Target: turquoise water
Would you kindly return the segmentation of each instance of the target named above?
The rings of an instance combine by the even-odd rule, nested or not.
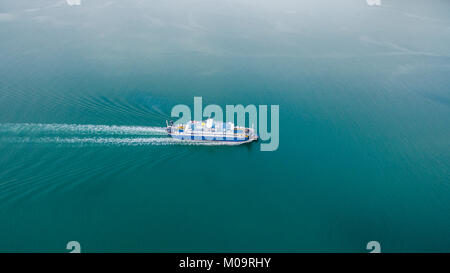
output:
[[[63,1],[3,1],[0,9],[0,252],[66,252],[67,241],[79,241],[83,252],[365,252],[367,241],[379,240],[383,252],[450,251],[450,22],[448,1],[383,1],[380,7],[370,7],[363,1],[285,1],[253,3],[249,1],[187,1],[174,6],[164,1],[82,1],[80,6],[69,6]],[[280,105],[280,146],[275,152],[260,152],[260,143],[238,146],[183,145],[166,137],[161,130],[173,106],[181,104],[193,105],[193,96],[203,96],[203,104]]]

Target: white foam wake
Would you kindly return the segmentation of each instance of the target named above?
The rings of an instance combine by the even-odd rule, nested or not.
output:
[[[25,133],[40,134],[50,133],[55,134],[76,134],[99,135],[165,135],[166,133],[164,127],[136,126],[105,125],[91,125],[69,124],[51,124],[29,123],[7,123],[5,124],[0,124],[0,133],[27,134]]]
[[[110,145],[127,146],[150,145],[165,145],[176,144],[179,140],[167,137],[140,137],[134,138],[100,137],[87,137],[83,138],[75,137],[66,138],[58,137],[46,137],[42,138],[38,138],[30,141],[37,143],[47,143],[70,144],[91,144]]]

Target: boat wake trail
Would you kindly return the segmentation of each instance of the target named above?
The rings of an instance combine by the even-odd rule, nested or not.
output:
[[[104,125],[55,124],[25,123],[6,123],[0,125],[0,143],[24,143],[47,144],[86,145],[130,146],[157,145],[203,145],[207,146],[236,145],[235,143],[225,142],[189,141],[176,139],[168,137],[164,127],[134,126]]]
[[[0,124],[0,133],[7,133],[24,134],[28,133],[35,134],[74,134],[97,135],[165,135],[166,133],[164,127],[133,126],[103,125],[90,125],[68,124],[50,124],[28,123],[9,123],[5,124]]]

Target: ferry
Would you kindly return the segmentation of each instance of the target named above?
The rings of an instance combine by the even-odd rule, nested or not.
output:
[[[234,144],[241,144],[259,140],[258,137],[253,128],[248,128],[240,126],[236,126],[231,122],[225,122],[215,121],[212,119],[208,119],[204,121],[190,121],[185,124],[180,124],[174,125],[172,121],[166,121],[167,126],[166,129],[167,133],[173,138],[182,140],[199,141],[224,142],[230,142]]]

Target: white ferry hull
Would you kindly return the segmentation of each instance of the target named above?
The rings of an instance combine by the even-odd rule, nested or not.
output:
[[[254,132],[253,128],[247,128],[240,126],[235,126],[231,122],[226,123],[213,121],[211,118],[205,121],[189,121],[188,123],[184,124],[173,125],[173,123],[168,123],[166,129],[169,135],[173,138],[181,140],[190,141],[217,142],[239,144],[247,143],[258,140],[258,136]]]

